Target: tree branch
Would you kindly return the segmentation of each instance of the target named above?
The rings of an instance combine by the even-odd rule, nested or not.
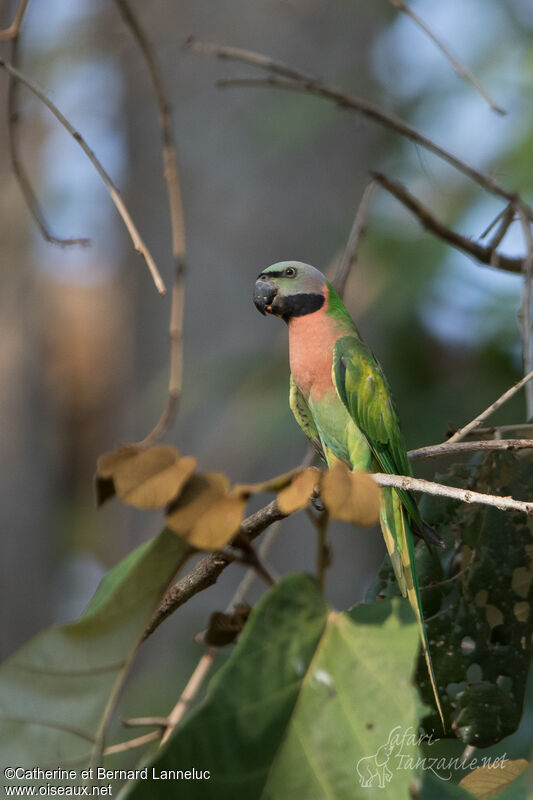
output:
[[[12,171],[21,191],[29,211],[46,242],[62,247],[71,246],[87,246],[91,243],[88,238],[82,237],[60,238],[52,234],[43,213],[27,172],[23,166],[19,151],[17,136],[18,125],[20,116],[18,104],[20,84],[16,78],[9,76],[7,96],[7,130],[8,152]],[[4,38],[11,38],[10,62],[13,66],[18,69],[20,32],[26,9],[27,3],[23,0],[18,7],[13,24],[6,30],[11,32],[10,36]]]
[[[447,440],[447,444],[451,444],[460,440],[477,427],[495,411],[506,402],[533,378],[533,371],[531,371],[506,391],[502,395],[480,414],[465,426],[457,431]]]
[[[365,232],[368,215],[373,194],[377,183],[373,179],[367,186],[364,191],[354,219],[354,220],[344,252],[333,279],[332,284],[342,299],[345,291],[347,281],[352,267],[357,260],[360,242]]]
[[[13,21],[9,27],[0,30],[0,41],[12,40],[18,38],[23,20],[29,0],[20,0],[14,16]]]
[[[212,664],[215,653],[215,648],[210,648],[203,654],[186,685],[184,690],[177,703],[169,715],[167,722],[167,726],[161,740],[161,744],[165,743],[178,723],[186,712],[197,694]]]
[[[518,198],[517,193],[508,191],[498,184],[491,176],[479,171],[416,130],[399,118],[364,99],[330,87],[298,70],[261,54],[238,48],[224,46],[214,43],[207,43],[193,40],[186,44],[188,48],[196,52],[212,54],[219,58],[246,63],[263,70],[269,74],[266,78],[247,77],[226,79],[216,82],[221,88],[236,86],[274,87],[286,90],[315,95],[331,101],[341,107],[355,111],[428,150],[468,177],[490,193],[504,198],[509,202],[515,202]],[[528,218],[533,219],[533,211],[528,207],[527,212]]]
[[[80,133],[76,130],[52,101],[28,78],[10,64],[0,58],[0,65],[11,77],[16,79],[28,87],[33,94],[45,105],[79,145],[88,157],[102,179],[127,229],[135,249],[142,255],[149,269],[157,289],[162,295],[166,291],[165,286],[158,269],[150,253],[131,217],[124,203],[116,186]]]
[[[206,556],[194,566],[192,570],[168,589],[148,626],[145,631],[143,640],[152,634],[156,629],[169,615],[199,592],[216,583],[219,576],[233,560],[217,552],[213,552]],[[286,517],[278,508],[276,500],[273,500],[267,505],[246,518],[241,524],[239,533],[245,536],[250,542],[254,539],[273,523]]]
[[[142,53],[150,75],[159,110],[159,119],[161,132],[164,173],[167,191],[171,227],[174,276],[169,332],[170,344],[170,365],[167,403],[156,425],[140,444],[145,448],[160,440],[173,425],[177,414],[182,389],[183,345],[184,282],[186,270],[186,245],[182,195],[179,174],[178,161],[170,105],[160,69],[154,52],[138,20],[126,0],[115,0],[118,9],[126,24],[130,29]]]
[[[461,63],[451,52],[448,48],[437,36],[425,21],[420,18],[414,11],[401,0],[390,0],[391,4],[410,17],[413,21],[435,44],[452,66],[461,79],[473,86],[488,104],[492,110],[501,115],[507,114],[502,108],[495,103],[480,83],[468,68]]]
[[[497,440],[486,440],[466,442],[458,442],[454,444],[444,443],[415,449],[408,452],[408,457],[411,462],[444,456],[461,454],[466,452],[481,451],[490,451],[499,450],[510,451],[522,449],[533,449],[533,439],[501,439]]]
[[[411,491],[415,491],[437,496],[448,497],[467,503],[477,503],[492,506],[502,510],[513,510],[520,511],[529,515],[533,515],[533,501],[522,501],[516,500],[511,497],[502,497],[494,495],[483,494],[475,491],[463,489],[409,476],[394,475],[386,473],[373,473],[372,477],[381,486],[390,486]]]
[[[415,197],[402,185],[379,172],[371,172],[372,176],[376,182],[397,199],[415,216],[425,228],[455,248],[476,258],[480,263],[509,272],[518,273],[523,272],[525,259],[508,256],[498,253],[496,249],[512,220],[514,211],[510,211],[510,220],[507,208],[504,212],[505,229],[499,228],[497,234],[488,245],[482,245],[475,241],[454,231],[443,224]]]
[[[525,376],[533,370],[533,364],[531,344],[531,300],[533,265],[533,240],[530,223],[522,207],[517,204],[517,209],[519,216],[526,248],[526,256],[524,260],[524,284],[522,301],[519,315],[521,326],[523,357],[523,367]],[[533,419],[533,383],[528,382],[525,389],[526,397],[526,413],[528,422]]]

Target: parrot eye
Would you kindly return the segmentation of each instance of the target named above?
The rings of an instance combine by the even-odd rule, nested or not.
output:
[[[290,278],[295,277],[297,273],[296,269],[292,267],[289,267],[284,270],[284,276]]]

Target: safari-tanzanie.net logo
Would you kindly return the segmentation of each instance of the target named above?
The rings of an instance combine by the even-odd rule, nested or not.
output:
[[[387,739],[373,754],[360,758],[355,766],[361,788],[379,787],[384,788],[393,779],[394,773],[401,770],[418,771],[431,771],[439,780],[450,781],[455,770],[471,771],[481,766],[496,768],[502,768],[508,759],[506,753],[496,758],[486,757],[472,758],[466,761],[463,756],[453,758],[442,756],[431,756],[413,753],[413,747],[422,745],[431,746],[440,741],[431,734],[419,733],[411,726],[405,729],[398,725],[390,731]]]

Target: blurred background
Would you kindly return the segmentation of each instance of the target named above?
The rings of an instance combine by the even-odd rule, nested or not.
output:
[[[262,51],[385,107],[533,203],[533,8],[523,0],[456,0],[410,3],[471,68],[508,115],[498,117],[472,88],[461,81],[433,43],[387,1],[343,0],[228,0],[223,4],[205,0],[157,1],[134,6],[159,59],[172,103],[180,161],[188,249],[184,344],[184,389],[177,425],[166,439],[199,459],[200,469],[225,471],[234,482],[261,480],[296,466],[307,445],[288,408],[287,332],[279,320],[261,318],[250,301],[253,282],[263,267],[278,260],[299,259],[331,273],[343,249],[371,168],[405,182],[442,220],[476,239],[503,206],[428,153],[354,114],[317,99],[268,89],[216,89],[217,78],[252,73],[250,69],[183,51],[188,36]],[[96,511],[91,480],[99,453],[142,438],[151,429],[166,401],[170,296],[159,297],[100,180],[77,145],[33,96],[21,91],[20,147],[52,233],[59,237],[89,236],[90,248],[58,248],[44,242],[31,219],[10,168],[5,120],[0,127],[0,492],[1,648],[3,658],[46,625],[78,616],[109,566],[161,528],[162,519],[112,503]],[[409,449],[444,440],[448,426],[465,423],[521,376],[518,316],[522,279],[482,267],[428,235],[393,198],[376,191],[358,264],[350,277],[345,302],[389,377]],[[43,0],[29,3],[20,44],[22,70],[38,82],[86,139],[119,187],[168,284],[173,283],[169,217],[162,171],[157,109],[144,61],[111,0]],[[142,650],[124,699],[123,716],[164,714],[172,707],[203,648],[192,640],[214,610],[223,610],[243,572],[236,565],[162,626]],[[380,533],[337,525],[332,534],[334,560],[326,590],[331,603],[342,609],[361,599],[385,555]],[[315,568],[315,532],[302,513],[285,524],[267,563],[274,574]],[[499,423],[524,421],[524,400],[520,395],[493,419]],[[519,225],[515,223],[504,240],[503,251],[512,255],[524,252]],[[0,27],[10,24],[16,3],[0,1]],[[435,463],[417,466],[417,474],[431,478]],[[0,107],[5,107],[7,79],[1,74]],[[8,58],[9,44],[0,42],[0,56]]]

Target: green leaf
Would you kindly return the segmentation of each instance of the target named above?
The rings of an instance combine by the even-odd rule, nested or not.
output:
[[[529,613],[533,598],[533,554],[531,517],[518,512],[502,512],[492,507],[468,505],[457,501],[434,497],[424,499],[421,509],[424,518],[444,540],[447,546],[432,556],[424,546],[417,547],[417,566],[432,658],[445,716],[454,720],[454,730],[449,733],[460,737],[464,743],[484,747],[494,744],[515,731],[521,719],[526,681],[533,651],[533,614]],[[477,491],[521,498],[531,497],[533,492],[533,473],[529,458],[509,453],[490,453],[482,458],[478,455],[465,466],[451,468],[449,474],[436,480]],[[380,572],[380,579],[367,595],[375,601],[376,595],[390,596],[398,591],[391,566],[388,562]],[[419,659],[418,678],[423,697],[430,702],[431,690],[424,661]],[[434,716],[428,724],[437,723]]]
[[[0,667],[0,751],[7,764],[30,767],[73,766],[78,770],[98,762],[103,747],[107,723],[146,626],[164,590],[188,552],[188,546],[170,532],[165,532],[136,549],[108,573],[78,621],[52,627],[33,638]]]
[[[285,800],[288,796],[307,800],[406,797],[414,768],[401,766],[401,755],[417,758],[416,742],[392,742],[393,731],[417,731],[417,703],[411,675],[418,642],[417,628],[408,605],[402,600],[358,607],[346,614],[329,610],[314,579],[300,574],[285,578],[269,591],[251,614],[232,656],[211,682],[205,702],[182,723],[148,765],[148,779],[127,786],[123,796],[132,799],[167,798],[172,791],[164,771],[191,768],[210,771],[210,779],[188,780],[185,791],[188,800],[196,798]],[[362,787],[367,768],[383,746],[388,748],[390,778],[383,789]]]

